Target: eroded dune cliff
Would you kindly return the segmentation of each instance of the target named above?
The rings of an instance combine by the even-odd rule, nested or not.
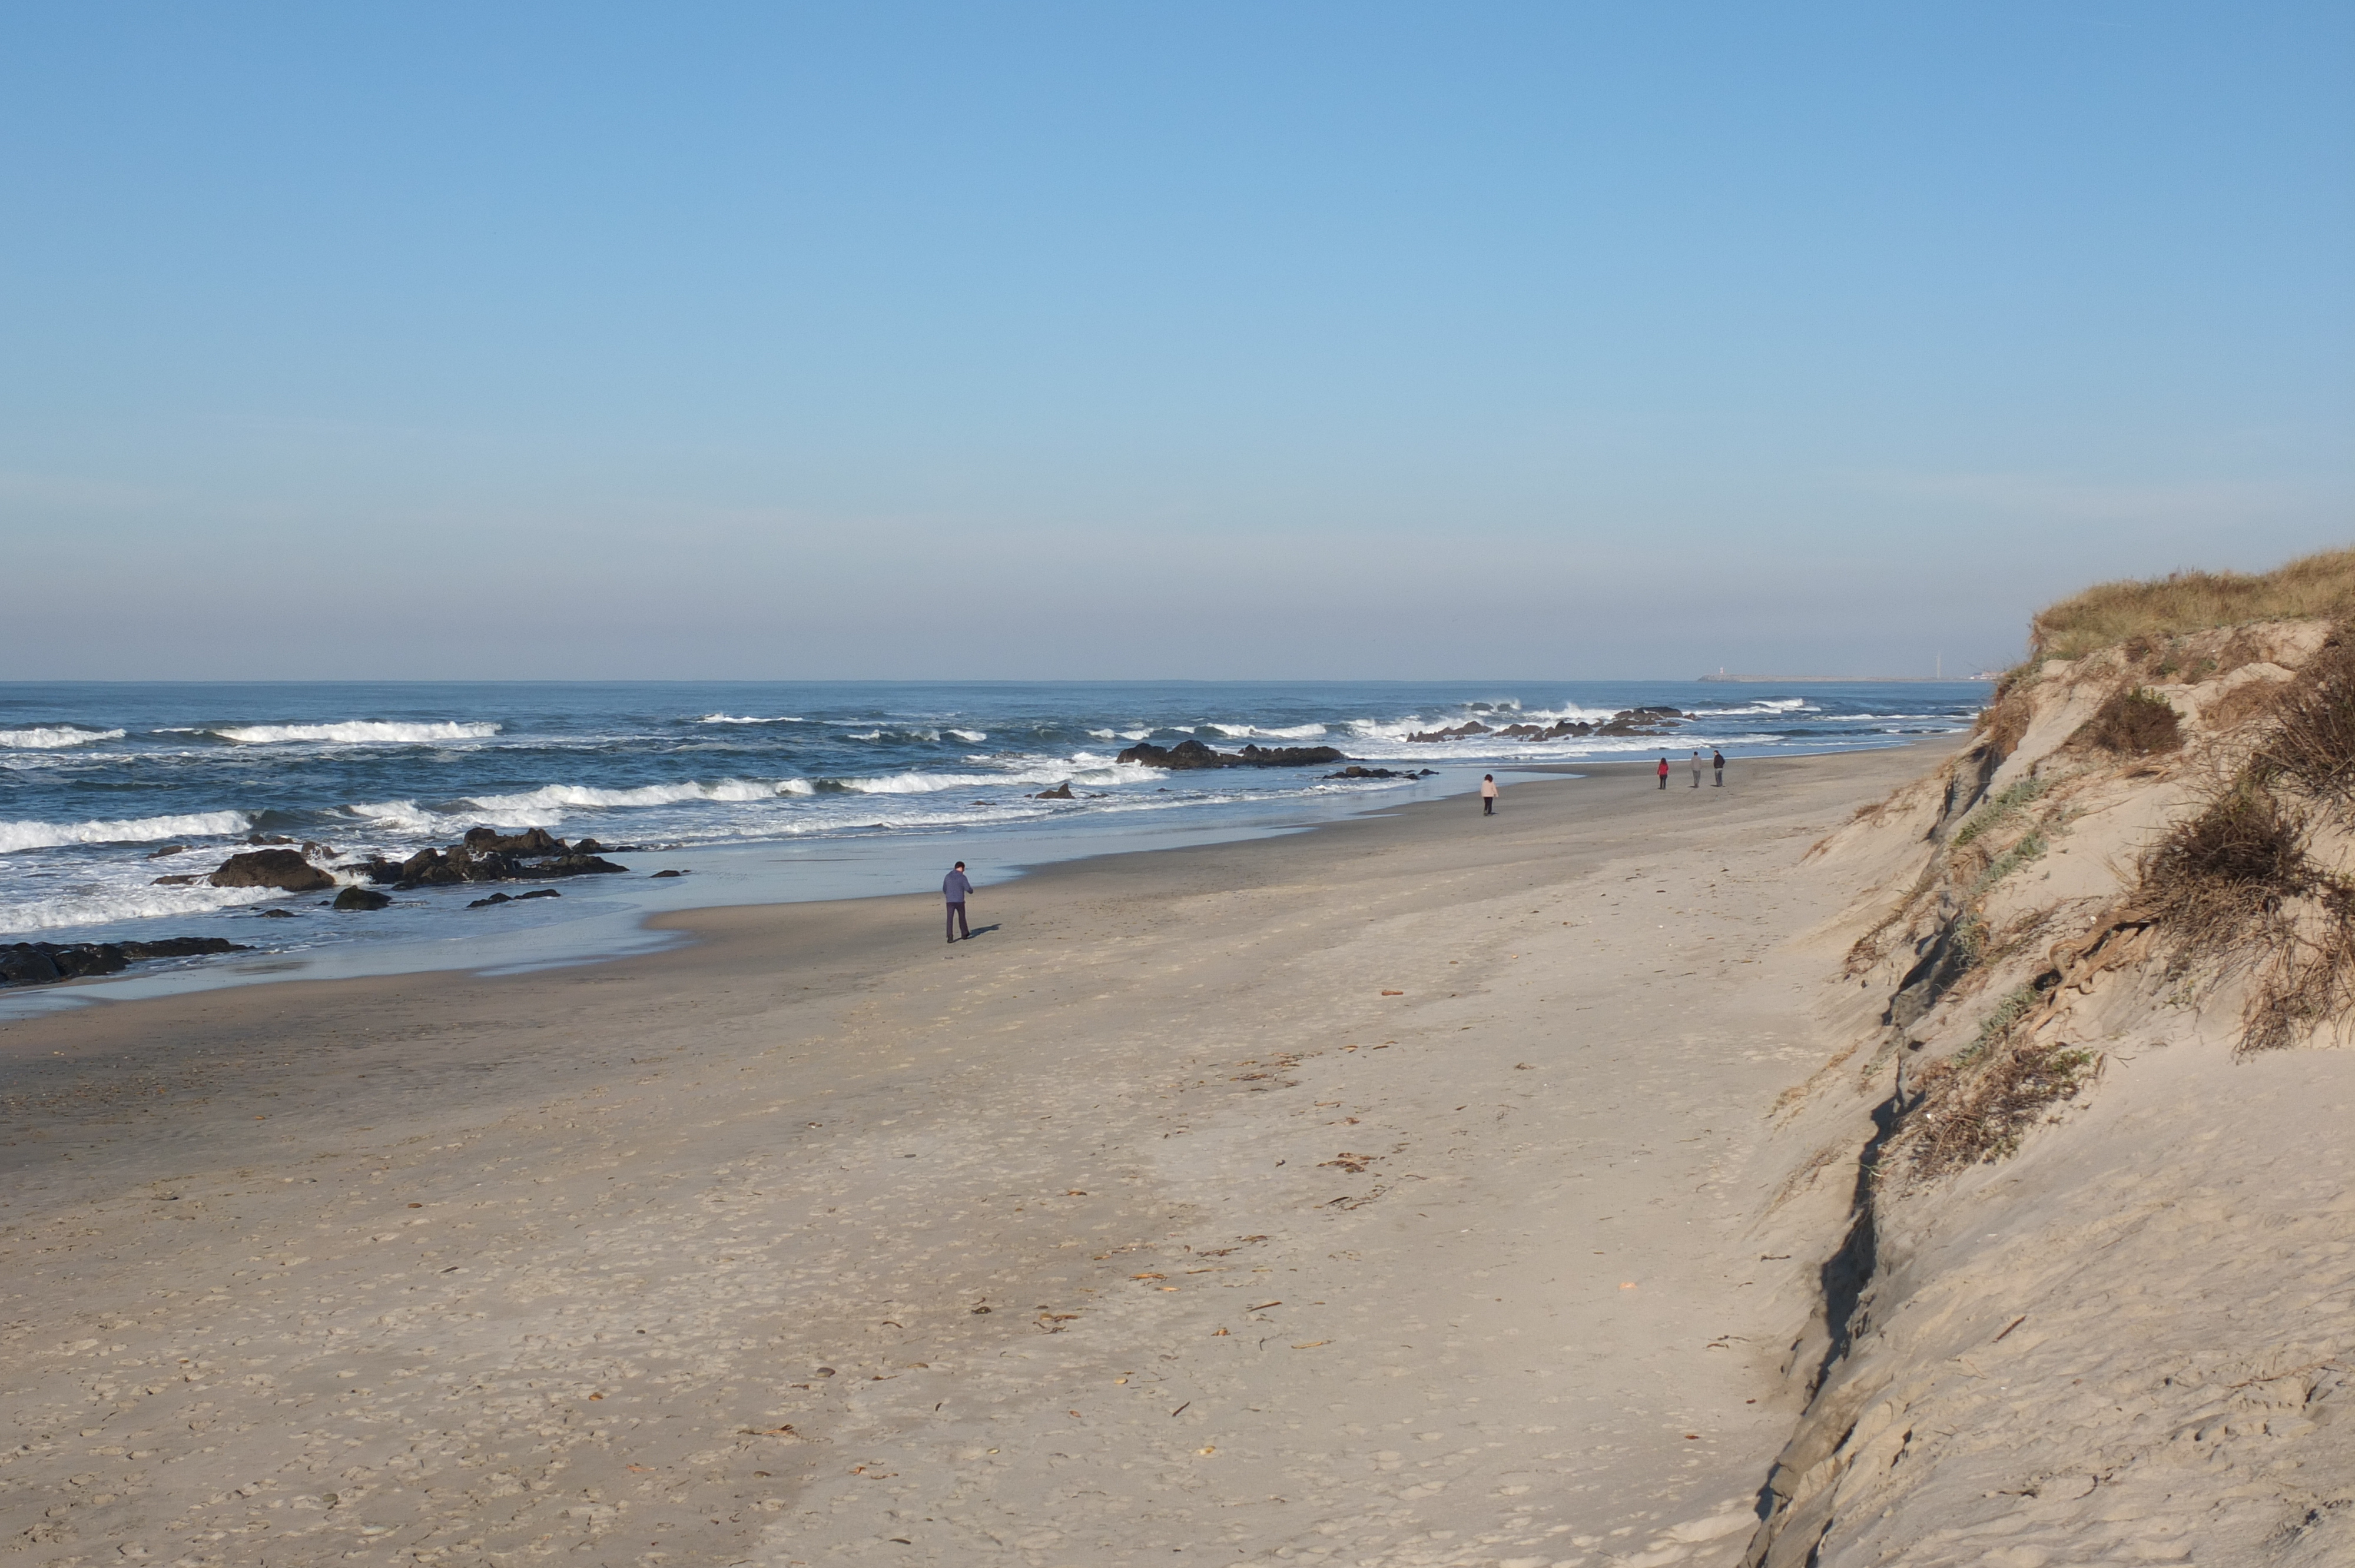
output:
[[[1749,1564],[2195,1563],[2297,1565],[2355,1563],[2355,1062],[2345,1045],[2355,966],[2355,630],[2307,617],[2147,635],[2025,665],[2005,682],[1968,749],[1817,844],[1813,858],[1846,867],[1864,890],[1822,940],[1838,1052],[1779,1109],[1794,1167],[1768,1220],[1785,1235],[1844,1236],[1822,1262],[1822,1308],[1790,1362],[1810,1402],[1773,1476]]]

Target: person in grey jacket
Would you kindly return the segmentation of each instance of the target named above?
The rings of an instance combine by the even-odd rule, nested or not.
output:
[[[954,943],[961,935],[969,938],[970,932],[966,918],[966,901],[973,888],[965,872],[965,863],[960,860],[944,879],[943,889],[946,908],[947,942]]]
[[[1700,789],[1703,765],[1701,754],[1697,750],[1690,752],[1690,760],[1689,764],[1692,788]]]

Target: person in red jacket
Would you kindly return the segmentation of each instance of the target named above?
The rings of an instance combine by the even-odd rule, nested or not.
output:
[[[1659,789],[1667,789],[1670,768],[1668,760],[1664,755],[1659,760],[1657,770]]]

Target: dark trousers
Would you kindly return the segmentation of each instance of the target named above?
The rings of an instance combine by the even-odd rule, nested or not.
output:
[[[1723,769],[1721,765],[1714,769],[1714,783],[1716,787],[1722,787]]]
[[[1668,788],[1668,775],[1663,772],[1658,775],[1659,788],[1664,790]]]
[[[946,919],[947,939],[953,942],[962,936],[969,938],[970,933],[966,919],[966,905],[962,901],[946,903]]]
[[[1484,796],[1482,800],[1483,810],[1483,815],[1493,815],[1495,807],[1495,798]]]

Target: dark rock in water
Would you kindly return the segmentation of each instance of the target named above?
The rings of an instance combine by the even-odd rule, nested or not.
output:
[[[1477,721],[1468,721],[1456,727],[1412,734],[1407,737],[1410,742],[1422,743],[1433,743],[1491,733],[1488,727]]]
[[[152,860],[164,858],[187,852],[189,846],[183,844],[169,844],[159,848],[150,853],[145,858]]]
[[[348,886],[340,890],[333,903],[333,908],[342,911],[369,911],[379,910],[389,906],[392,901],[387,895],[358,886]]]
[[[53,982],[62,977],[46,945],[19,944],[7,948],[0,948],[0,980],[11,985],[29,985]]]
[[[652,879],[676,878],[689,874],[686,871],[675,869],[666,869],[652,874]]]
[[[1688,715],[1670,706],[1647,705],[1619,711],[1609,720],[1595,727],[1594,733],[1601,736],[1623,736],[1660,735],[1684,721]]]
[[[250,950],[248,947],[215,938],[181,938],[147,942],[48,944],[23,943],[0,947],[0,987],[42,984],[84,976],[117,973],[133,962],[153,959]]]
[[[296,917],[292,910],[282,908],[269,908],[258,912],[258,917],[280,919]]]
[[[250,845],[282,845],[293,843],[297,841],[283,835],[266,835],[256,832],[250,834],[246,842]]]
[[[202,874],[180,874],[164,875],[152,879],[152,885],[184,885],[192,884],[199,880]]]
[[[178,938],[144,941],[133,940],[118,944],[129,961],[142,961],[152,959],[203,956],[251,949],[246,946],[218,938]]]
[[[553,889],[539,889],[518,895],[517,901],[527,901],[535,899],[556,898],[562,896],[559,891]]]
[[[1344,753],[1331,747],[1263,748],[1248,744],[1237,753],[1220,753],[1193,738],[1167,749],[1144,742],[1120,752],[1115,761],[1174,770],[1190,770],[1241,767],[1299,767],[1348,761]]]
[[[605,847],[592,837],[585,837],[574,842],[571,847],[572,853],[593,855],[605,853]],[[618,849],[615,853],[627,853]]]
[[[545,829],[535,827],[518,834],[502,835],[489,827],[475,827],[464,835],[464,847],[473,854],[496,853],[511,855],[560,855],[568,853],[564,842],[549,834]]]
[[[366,876],[370,883],[378,885],[400,883],[403,878],[401,863],[389,861],[378,855],[371,855],[367,861],[345,867]]]
[[[1075,798],[1068,780],[1057,787],[1038,793],[1032,798],[1041,800],[1071,800]]]
[[[486,897],[472,901],[468,906],[469,909],[506,904],[516,901],[509,895],[503,893],[495,893]]]
[[[335,880],[325,872],[310,864],[298,852],[282,849],[265,849],[233,855],[209,876],[210,885],[218,887],[267,887],[292,892],[304,892],[334,887]]]
[[[332,860],[337,853],[331,844],[304,840],[301,846],[301,852],[307,859],[323,860]]]
[[[1369,768],[1359,765],[1351,766],[1323,777],[1329,779],[1383,779],[1417,777],[1413,771],[1402,773],[1381,768]]]
[[[582,874],[622,873],[627,868],[556,839],[538,828],[504,838],[492,830],[478,828],[469,832],[468,841],[444,850],[424,849],[392,869],[395,888],[517,880],[540,880]]]

